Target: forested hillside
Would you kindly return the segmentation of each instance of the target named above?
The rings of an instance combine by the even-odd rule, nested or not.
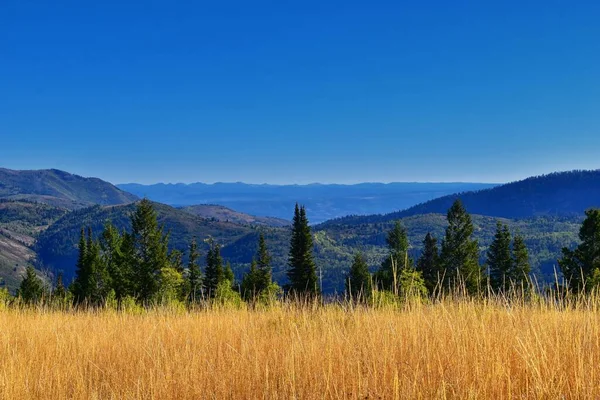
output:
[[[524,180],[495,187],[490,189],[453,194],[439,198],[396,212],[382,215],[360,216],[352,216],[343,218],[343,223],[355,225],[365,223],[389,221],[408,216],[433,213],[445,213],[455,200],[460,198],[471,213],[475,214],[507,218],[527,218],[541,216],[583,216],[584,211],[593,207],[600,207],[600,170],[594,171],[579,171],[563,172],[528,178]]]
[[[96,204],[103,205],[110,205],[130,203],[138,199],[135,195],[125,192],[109,183],[97,178],[87,178],[54,169],[48,170],[28,170],[20,171],[0,168],[0,198],[28,200],[52,205],[64,208],[75,209]]]

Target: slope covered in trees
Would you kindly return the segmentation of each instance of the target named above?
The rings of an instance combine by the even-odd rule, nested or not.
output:
[[[97,178],[87,178],[54,169],[48,170],[13,170],[0,168],[0,198],[9,199],[24,199],[66,208],[73,209],[84,207],[96,204],[105,205],[127,204],[138,200],[137,196],[126,192],[109,183]]]
[[[396,212],[383,215],[359,216],[342,217],[343,223],[356,225],[372,222],[382,222],[410,216],[434,213],[443,214],[451,207],[455,200],[460,199],[468,210],[473,214],[516,219],[544,216],[582,216],[587,209],[594,207],[600,207],[600,170],[593,171],[576,171],[555,173],[534,177],[484,190],[459,193],[442,197]]]

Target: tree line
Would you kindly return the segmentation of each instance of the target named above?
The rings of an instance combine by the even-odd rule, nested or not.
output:
[[[156,213],[150,200],[140,201],[131,217],[131,230],[120,232],[108,222],[97,239],[89,229],[81,229],[75,279],[67,289],[59,275],[52,296],[60,301],[77,305],[100,306],[108,301],[117,304],[126,301],[145,306],[177,302],[193,305],[208,301],[265,303],[275,301],[284,292],[272,279],[271,257],[263,234],[259,235],[257,252],[242,280],[236,284],[231,266],[223,262],[220,245],[213,239],[208,239],[209,248],[201,267],[201,257],[195,237],[189,245],[186,265],[179,250],[169,250],[169,236],[158,223]],[[387,236],[388,254],[375,272],[371,273],[365,256],[359,251],[355,256],[346,278],[346,297],[354,301],[373,301],[375,297],[427,296],[446,293],[460,289],[466,296],[493,293],[506,294],[512,291],[532,291],[528,251],[523,238],[519,233],[512,234],[507,226],[498,221],[494,238],[487,250],[485,263],[480,262],[479,243],[473,238],[474,226],[471,217],[458,199],[447,212],[448,225],[441,243],[430,232],[424,237],[422,253],[414,261],[409,255],[410,244],[406,230],[398,220]],[[580,232],[581,243],[575,250],[563,249],[563,257],[557,262],[565,279],[559,289],[576,293],[589,291],[600,284],[600,210],[588,210]],[[289,250],[286,292],[293,297],[315,298],[321,293],[313,253],[314,243],[305,207],[296,204]],[[33,268],[28,267],[17,295],[27,302],[37,302],[49,294]]]

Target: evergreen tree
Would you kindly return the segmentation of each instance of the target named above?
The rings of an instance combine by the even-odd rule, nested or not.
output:
[[[17,295],[24,303],[29,304],[38,304],[42,301],[45,291],[44,285],[41,279],[37,275],[34,268],[31,266],[27,266],[25,275],[17,291]]]
[[[60,272],[57,276],[55,288],[53,292],[53,296],[56,298],[60,299],[64,299],[67,297],[67,293],[66,288],[63,281],[63,274]]]
[[[244,276],[241,283],[241,294],[243,299],[247,301],[252,301],[256,299],[260,292],[261,280],[261,271],[257,268],[257,264],[256,260],[252,260],[250,268],[248,272]]]
[[[249,272],[244,275],[240,288],[242,296],[245,300],[255,301],[265,290],[276,290],[273,286],[272,280],[271,257],[268,251],[263,233],[261,233],[259,237],[258,249],[257,251],[256,258],[252,260]]]
[[[101,260],[110,278],[110,285],[117,299],[120,300],[128,295],[132,295],[131,271],[131,267],[130,263],[126,262],[126,257],[124,253],[125,242],[125,235],[121,236],[118,230],[111,224],[107,222],[100,237]]]
[[[563,256],[559,261],[559,265],[570,289],[576,293],[585,290],[589,290],[594,289],[586,283],[600,272],[600,209],[590,209],[585,212],[586,217],[579,231],[579,236],[581,243],[574,251],[567,248],[562,249]]]
[[[427,234],[423,242],[423,250],[417,264],[417,268],[422,274],[423,279],[428,292],[433,294],[440,281],[442,274],[440,270],[440,263],[439,250],[437,244],[437,239],[430,233]]]
[[[88,228],[88,233],[87,237],[85,262],[87,271],[89,271],[88,280],[85,286],[88,288],[87,293],[85,293],[84,298],[89,304],[97,306],[103,304],[111,288],[110,276],[106,267],[101,257],[101,250],[99,242],[95,241],[92,234],[91,228]]]
[[[157,215],[150,201],[144,198],[138,205],[131,219],[135,253],[135,258],[133,274],[135,290],[139,300],[144,304],[149,304],[155,297],[159,290],[161,270],[170,266],[168,248],[168,235],[165,235],[162,228],[158,226]]]
[[[409,243],[406,230],[403,226],[400,221],[396,221],[393,228],[389,232],[387,237],[388,255],[377,272],[374,277],[379,287],[383,290],[388,290],[394,292],[395,294],[399,293],[400,287],[400,283],[399,278],[401,270],[412,266],[412,260],[408,257]]]
[[[205,279],[204,281],[206,293],[211,297],[215,296],[218,285],[225,280],[225,272],[222,264],[223,262],[220,252],[220,246],[211,239],[210,246],[206,259],[206,266]]]
[[[502,225],[500,221],[497,221],[496,232],[493,240],[487,252],[487,263],[490,285],[495,292],[506,292],[514,282],[512,282],[513,274],[513,261],[511,253],[511,235],[507,225]]]
[[[355,255],[354,260],[346,280],[346,292],[350,299],[354,301],[365,300],[369,299],[371,297],[372,285],[372,278],[368,268],[368,265],[365,258],[360,252]]]
[[[452,288],[458,285],[464,286],[469,294],[475,294],[480,290],[482,273],[479,263],[478,241],[472,239],[474,229],[471,217],[466,211],[460,200],[456,200],[448,212],[447,217],[449,226],[447,227],[445,237],[442,243],[441,257],[440,261],[442,266],[446,288]]]
[[[225,280],[229,281],[232,286],[234,285],[235,281],[235,276],[231,266],[230,262],[227,262],[226,266],[224,270],[224,280]]]
[[[312,296],[316,295],[320,292],[316,271],[316,266],[313,257],[313,240],[306,213],[304,206],[300,207],[296,204],[293,222],[288,263],[289,267],[287,275],[290,281],[289,288],[292,293],[301,296]]]
[[[87,261],[87,245],[84,228],[81,228],[78,249],[79,250],[75,274],[75,279],[72,286],[72,290],[74,298],[77,303],[83,302],[89,291],[89,283],[91,272],[88,267]]]
[[[272,274],[271,257],[268,250],[265,239],[264,235],[261,231],[259,238],[258,250],[256,260],[257,258],[257,269],[258,269],[260,278],[258,286],[258,291],[262,291],[271,285],[272,281]]]
[[[192,302],[196,302],[202,298],[202,276],[200,266],[197,264],[200,257],[195,236],[191,241],[189,250],[188,273],[189,298]]]
[[[510,276],[517,288],[525,287],[529,284],[528,278],[531,271],[528,250],[522,237],[518,234],[514,236],[513,245],[513,250],[512,254],[513,258],[513,268]]]

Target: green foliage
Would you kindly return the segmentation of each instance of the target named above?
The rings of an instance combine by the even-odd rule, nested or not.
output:
[[[524,240],[520,234],[516,234],[513,239],[512,256],[513,265],[510,277],[516,288],[528,287],[530,284],[529,276],[531,271],[531,267],[528,250]]]
[[[11,296],[9,291],[5,288],[1,288],[3,289],[0,289],[0,310],[4,309],[9,305],[12,300],[12,296]]]
[[[220,245],[216,243],[211,238],[210,244],[210,248],[207,254],[206,260],[205,279],[204,281],[206,294],[210,297],[214,297],[216,294],[218,286],[225,280],[225,271],[223,267],[223,262],[220,251]]]
[[[194,303],[202,299],[202,288],[203,282],[201,270],[198,264],[200,257],[195,236],[189,246],[188,270],[187,273],[188,289],[189,291],[188,298],[190,302]]]
[[[442,243],[441,259],[441,263],[443,270],[445,286],[446,289],[454,288],[458,286],[463,287],[470,294],[476,294],[481,288],[481,284],[482,272],[479,263],[479,257],[478,242],[472,238],[474,229],[471,217],[466,211],[461,201],[457,199],[449,210],[447,215],[448,225],[444,239]]]
[[[271,266],[271,257],[268,251],[263,233],[261,232],[259,239],[258,252],[257,250],[256,260],[252,261],[249,272],[244,275],[240,288],[242,296],[246,301],[255,301],[259,298],[261,298],[264,291],[273,290]],[[266,292],[266,298],[268,299],[272,296]]]
[[[292,236],[290,241],[288,278],[290,282],[289,287],[290,291],[295,295],[302,296],[314,296],[320,293],[316,270],[316,266],[313,257],[313,239],[304,206],[300,207],[296,203],[292,229]]]
[[[421,272],[411,267],[407,268],[403,268],[400,272],[399,280],[400,286],[400,292],[401,296],[405,299],[424,298],[428,295],[428,291],[424,280],[422,276]]]
[[[417,263],[417,270],[421,272],[426,287],[429,293],[433,294],[437,287],[442,277],[442,274],[440,262],[439,252],[437,244],[437,239],[429,232],[428,232],[423,242],[423,249]]]
[[[46,289],[42,280],[37,275],[34,268],[31,266],[27,266],[25,275],[17,292],[17,297],[26,304],[31,305],[40,304],[42,301],[46,293]]]
[[[146,304],[152,301],[159,291],[159,279],[162,269],[170,266],[168,248],[168,235],[165,235],[162,228],[158,226],[157,215],[151,202],[144,198],[138,205],[135,212],[131,218],[132,233],[134,244],[134,254],[133,275],[135,286],[135,292],[142,304]]]
[[[388,249],[388,255],[384,260],[380,268],[373,277],[380,289],[384,290],[388,290],[396,294],[399,292],[399,275],[401,270],[412,267],[412,260],[409,256],[409,242],[406,230],[400,221],[396,221],[393,228],[389,232],[386,241]]]
[[[226,307],[237,308],[241,308],[244,304],[241,298],[240,294],[232,289],[232,282],[228,280],[224,280],[218,284],[216,288],[215,293],[213,300],[213,304]]]
[[[372,277],[369,271],[367,263],[362,253],[358,252],[355,256],[353,263],[346,279],[346,295],[353,301],[366,301],[371,297],[372,291]]]
[[[496,292],[507,292],[512,284],[513,260],[511,253],[511,235],[508,226],[504,225],[498,220],[494,239],[489,248],[487,254],[487,264],[490,286]]]
[[[576,293],[587,289],[586,285],[586,281],[594,276],[595,269],[600,269],[600,209],[591,209],[585,212],[586,218],[580,228],[579,236],[581,243],[574,251],[567,248],[562,249],[563,256],[559,261],[560,268],[571,290]]]
[[[181,274],[176,268],[170,267],[166,267],[161,269],[158,282],[158,290],[155,302],[159,304],[171,304],[182,299],[182,289],[184,282],[184,280]]]

